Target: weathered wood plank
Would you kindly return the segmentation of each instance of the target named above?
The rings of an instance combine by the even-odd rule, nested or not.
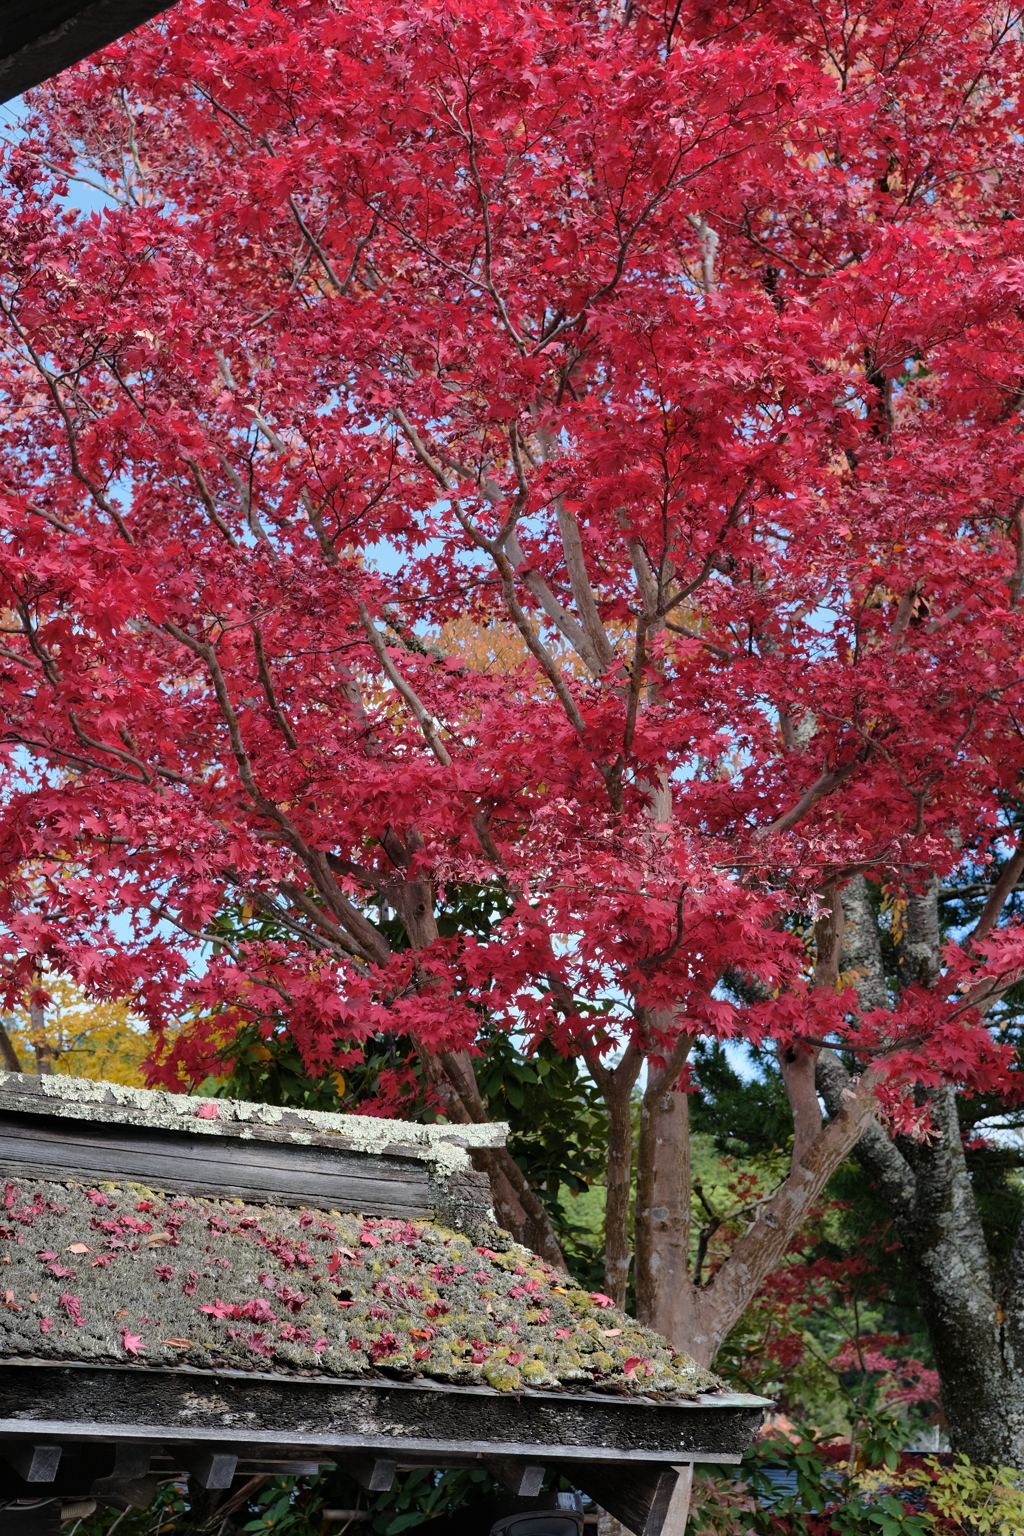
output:
[[[425,1164],[411,1158],[389,1158],[267,1141],[212,1137],[120,1126],[111,1127],[33,1115],[0,1113],[0,1168],[9,1176],[140,1182],[176,1192],[251,1199],[389,1216],[431,1218],[438,1202]]]
[[[463,1126],[436,1124],[431,1126],[366,1118],[356,1115],[274,1107],[245,1101],[193,1098],[157,1090],[133,1089],[89,1080],[0,1071],[0,1109],[6,1112],[41,1115],[66,1122],[91,1123],[106,1127],[146,1127],[207,1138],[232,1138],[244,1141],[263,1140],[299,1146],[315,1146],[367,1156],[408,1157],[430,1164],[441,1156],[450,1168],[468,1170],[468,1150],[503,1145],[508,1127],[499,1121]]]
[[[330,1459],[330,1453],[348,1448],[367,1454],[432,1459],[446,1455],[487,1454],[539,1461],[620,1461],[626,1456],[672,1464],[691,1460],[737,1462],[764,1414],[759,1400],[738,1396],[687,1403],[657,1403],[568,1394],[523,1392],[518,1398],[485,1389],[384,1381],[347,1383],[320,1378],[281,1378],[258,1373],[179,1371],[8,1363],[0,1367],[0,1437],[18,1433],[41,1442],[131,1440],[161,1444],[215,1442],[248,1457],[264,1454],[281,1459]]]

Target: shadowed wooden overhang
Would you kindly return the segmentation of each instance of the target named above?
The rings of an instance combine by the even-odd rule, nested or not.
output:
[[[0,102],[8,101],[104,47],[171,6],[174,0],[2,0],[0,7]]]

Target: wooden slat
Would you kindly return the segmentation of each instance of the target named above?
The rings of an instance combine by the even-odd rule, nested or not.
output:
[[[370,1152],[343,1129],[322,1127],[301,1110],[285,1108],[275,1110],[275,1118],[264,1120],[258,1113],[264,1106],[249,1104],[248,1109],[255,1112],[251,1118],[235,1118],[236,1101],[216,1101],[218,1109],[223,1105],[224,1117],[211,1120],[189,1115],[175,1116],[173,1122],[154,1126],[152,1109],[143,1104],[117,1102],[103,1098],[83,1102],[45,1092],[45,1084],[55,1080],[42,1078],[33,1073],[13,1074],[0,1072],[0,1113],[40,1116],[66,1124],[97,1125],[108,1128],[121,1127],[126,1133],[135,1128],[165,1130],[207,1140],[267,1141],[297,1146],[318,1146],[335,1153],[351,1153],[359,1156],[408,1158],[422,1164],[425,1150],[423,1143],[402,1140],[403,1122],[393,1123],[395,1137],[376,1152]],[[333,1120],[342,1122],[355,1117],[332,1116]],[[451,1127],[459,1144],[459,1127]],[[91,1085],[109,1092],[108,1085]],[[180,1100],[195,1107],[195,1101]]]
[[[379,1157],[287,1143],[207,1137],[135,1127],[112,1126],[7,1112],[0,1114],[0,1170],[9,1176],[137,1182],[180,1193],[216,1195],[390,1216],[430,1218],[436,1206],[426,1166],[410,1158]]]

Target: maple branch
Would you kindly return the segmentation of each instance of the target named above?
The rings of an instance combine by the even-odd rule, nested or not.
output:
[[[1012,521],[1015,533],[1016,553],[1015,568],[1007,584],[1009,589],[1011,607],[1015,608],[1019,605],[1024,584],[1024,497],[1020,497],[1016,501],[1012,515]]]
[[[358,612],[371,647],[385,673],[406,702],[417,720],[425,740],[439,763],[444,767],[450,767],[452,760],[437,732],[435,722],[412,687],[401,674],[391,658],[383,637],[377,629],[365,605],[360,602]]]
[[[706,639],[703,635],[687,626],[665,620],[665,627],[672,632],[696,641],[718,659],[729,664],[735,663],[739,658],[733,653],[713,642]]]
[[[190,634],[172,621],[166,620],[162,627],[171,635],[205,663],[213,684],[221,714],[228,728],[231,750],[243,785],[256,807],[276,821],[281,828],[298,838],[298,831],[276,804],[265,797],[256,784],[248,754],[245,748],[239,719],[230,698],[228,688],[213,645]]]
[[[486,539],[471,523],[456,503],[453,509],[462,527],[475,545],[491,555],[500,576],[505,604],[519,632],[553,687],[571,724],[581,739],[586,740],[586,726],[575,700],[553,658],[518,600],[515,590],[515,573],[507,555],[497,542]],[[599,768],[603,779],[608,783],[608,772]]]
[[[324,854],[308,845],[295,825],[279,806],[262,794],[255,781],[250,760],[245,748],[240,725],[213,645],[197,639],[171,621],[165,621],[164,629],[206,663],[222,715],[228,728],[231,747],[241,781],[254,806],[281,829],[286,841],[306,866],[325,900],[362,950],[380,963],[386,963],[391,953],[381,935],[360,914],[337,884]]]
[[[468,521],[457,507],[456,515],[477,546],[485,550],[499,564],[496,552],[505,548],[515,574],[533,595],[594,676],[600,677],[607,667],[586,631],[561,604],[541,575],[531,567],[524,568],[526,559],[515,533],[519,505],[525,504],[528,491],[519,450],[518,431],[513,422],[509,430],[510,443],[519,491],[504,525],[495,540],[487,540],[469,525]],[[442,466],[430,453],[418,431],[401,408],[393,407],[391,413],[412,447],[416,456],[444,491],[450,495],[452,489]],[[478,487],[491,505],[497,507],[505,498],[501,489],[467,466],[445,455],[445,459],[457,473]],[[510,607],[514,621],[528,646],[540,662],[557,691],[558,687],[549,668],[554,666],[553,658],[540,656]]]
[[[513,568],[504,553],[496,550],[492,554],[501,577],[504,600],[516,626],[531,652],[535,656],[552,685],[572,726],[582,740],[586,738],[586,726],[578,707],[557,665],[525,611],[521,606],[515,592]]]
[[[339,947],[348,955],[363,965],[368,964],[360,951],[360,947],[345,930],[336,923],[303,891],[291,882],[280,882],[280,888],[293,904],[298,907]]]
[[[672,1089],[684,1067],[697,1037],[693,1033],[684,1032],[678,1035],[667,1057],[663,1057],[663,1067],[654,1071],[649,1058],[655,1049],[652,1043],[649,1026],[642,1015],[640,1022],[648,1058],[649,1077],[645,1095],[656,1096],[661,1093]]]
[[[366,234],[357,239],[354,254],[349,267],[349,272],[342,285],[342,293],[346,292],[356,276],[363,253],[375,236],[380,219],[379,210],[369,203],[368,206],[373,215],[370,227]],[[366,286],[375,287],[376,283],[368,282]]]
[[[632,1093],[644,1063],[644,1054],[631,1038],[614,1067],[608,1067],[592,1052],[587,1057],[588,1067],[604,1099],[608,1120],[608,1142],[605,1215],[605,1281],[609,1294],[621,1305],[625,1304],[631,1254],[629,1230],[633,1155]],[[558,977],[550,977],[549,984],[558,992],[569,993]],[[568,1016],[575,1012],[572,996],[568,994]]]
[[[554,502],[563,552],[573,594],[582,619],[582,623],[600,668],[596,675],[600,676],[615,659],[615,652],[609,640],[599,614],[596,597],[588,573],[579,526],[575,517],[565,504],[564,497],[558,496]],[[537,432],[544,463],[550,459],[549,435],[539,426]]]
[[[507,1180],[539,1238],[545,1239],[543,1257],[567,1274],[567,1266],[554,1234],[547,1211],[507,1147],[487,1149],[482,1161],[500,1171],[501,1176]],[[488,1123],[489,1119],[481,1097],[470,1059],[463,1053],[441,1051],[438,1056],[445,1073],[457,1091],[459,1099],[468,1113],[470,1123]]]
[[[249,969],[238,947],[217,931],[195,930],[176,917],[169,909],[157,902],[152,902],[149,909],[156,916],[169,923],[185,935],[201,942],[217,946],[227,952],[235,963],[243,970]],[[262,980],[268,985],[290,1006],[294,1003],[293,995],[272,976],[264,974]]]
[[[226,455],[220,455],[221,467],[234,486],[239,496],[239,505],[247,525],[260,544],[264,546],[276,562],[277,553],[254,507],[250,485],[245,484]]]
[[[136,775],[113,768],[109,763],[91,758],[56,745],[49,741],[30,736],[24,732],[8,729],[0,739],[30,748],[44,758],[58,760],[84,768],[94,770],[119,782],[124,781],[134,784],[141,782]],[[126,846],[127,839],[103,837],[104,844],[111,842]],[[192,782],[180,777],[179,782],[187,783]],[[162,770],[169,777],[172,770]],[[161,770],[155,769],[155,773],[160,774]]]
[[[674,937],[665,948],[636,961],[638,969],[648,970],[663,964],[677,952],[682,941],[684,928],[684,906],[687,889],[685,883],[680,889],[675,905],[675,930]]]
[[[701,1291],[700,1315],[714,1340],[720,1341],[747,1305],[749,1296],[780,1263],[794,1233],[840,1162],[860,1140],[866,1126],[873,1122],[879,1104],[872,1091],[881,1074],[873,1069],[856,1084],[842,1089],[834,1115],[807,1146],[799,1165],[794,1163],[784,1182],[758,1211],[757,1216]]]
[[[525,586],[586,666],[593,676],[600,677],[605,669],[586,632],[560,602],[539,572],[526,565],[526,558],[515,533],[511,531],[503,541],[516,576]]]
[[[401,408],[392,405],[390,414],[407,438],[416,456],[437,482],[441,489],[448,493],[451,489],[447,477],[443,470],[427,449],[418,431]],[[467,476],[471,478],[467,470]]]
[[[287,743],[292,750],[296,750],[298,745],[295,735],[278,701],[263,644],[262,634],[259,625],[255,622],[251,625],[254,651],[257,663],[258,676],[272,714]]]
[[[299,228],[321,265],[331,285],[338,294],[344,294],[346,286],[337,276],[326,253],[307,225],[297,206],[294,196],[288,193],[288,205]]]
[[[186,458],[184,461],[190,472],[195,483],[201,500],[211,520],[231,547],[237,550],[239,545],[230,529],[221,517],[198,462],[191,458]]]
[[[81,727],[75,709],[69,709],[68,714],[74,733],[82,745],[111,755],[138,768],[141,777],[135,781],[148,785],[151,781],[151,775],[143,763],[131,753],[90,737]]]
[[[56,378],[45,365],[15,316],[12,308],[0,299],[0,314],[4,315],[20,339],[37,371],[43,380],[49,395],[63,422],[67,438],[72,474],[88,491],[94,502],[115,525],[125,542],[134,547],[135,541],[117,510],[82,467],[79,459],[76,432],[58,387]]]
[[[319,849],[311,848],[292,821],[273,800],[267,799],[257,785],[238,721],[215,648],[167,620],[164,629],[205,662],[229,736],[232,753],[244,789],[258,810],[280,827],[286,841],[309,871],[321,895],[361,949],[383,966],[391,959],[390,946],[348,899],[336,881],[326,857]]]
[[[769,826],[755,831],[754,838],[759,841],[787,832],[794,826],[822,799],[844,783],[867,758],[870,748],[866,747],[840,768],[823,772],[819,777],[804,793],[794,806]]]
[[[29,505],[24,509],[31,515],[39,516],[49,524],[60,531],[67,533],[74,533],[75,529],[73,525],[66,522],[55,515],[39,507]]]
[[[702,288],[705,294],[710,294],[715,288],[715,262],[719,238],[716,232],[708,226],[705,216],[691,213],[687,215],[687,221],[698,235],[701,253]]]
[[[53,161],[28,143],[24,137],[13,139],[4,134],[0,134],[0,142],[9,149],[17,151],[19,155],[31,156],[47,169],[54,172],[62,179],[70,183],[84,185],[117,203],[122,207],[129,207],[130,199],[119,194],[110,183],[99,182],[81,174],[74,174],[65,166]]]
[[[495,287],[492,268],[493,246],[488,197],[484,190],[476,156],[476,135],[467,90],[466,111],[468,130],[464,135],[467,150],[471,176],[480,206],[484,235],[484,261],[485,289],[497,307],[503,325],[520,352],[525,351],[525,342],[512,324],[504,301]]]
[[[22,624],[22,630],[34,655],[40,663],[47,680],[55,690],[60,686],[60,672],[55,663],[39,640],[31,619],[31,613],[25,600],[19,597],[16,601],[16,608]]]
[[[370,957],[377,965],[384,966],[392,959],[392,951],[383,935],[362,915],[337,884],[331,871],[327,855],[318,850],[309,849],[306,861],[317,887],[340,922],[355,941],[361,954]]]
[[[330,953],[332,946],[321,932],[314,931],[297,920],[265,891],[246,882],[236,870],[229,869],[224,871],[224,878],[242,893],[244,898],[310,948],[319,953]],[[286,894],[284,884],[277,888]]]
[[[300,499],[316,537],[322,553],[327,563],[333,566],[339,564],[339,556],[324,526],[321,513],[307,487],[303,486],[300,491]]]
[[[639,712],[640,697],[643,686],[647,652],[646,639],[649,620],[645,614],[640,614],[637,619],[634,641],[634,655],[629,670],[625,723],[622,752],[619,761],[620,770],[631,751]]]
[[[978,940],[987,936],[995,925],[1008,897],[1015,887],[1024,869],[1024,833],[1018,836],[1018,845],[994,884],[974,927],[964,941],[964,948],[970,948]]]
[[[577,312],[566,316],[542,338],[528,355],[534,357],[565,331],[577,328],[588,313],[600,301],[614,292],[625,270],[627,255],[637,235],[663,201],[673,192],[690,181],[696,180],[714,167],[743,153],[743,149],[738,146],[713,156],[701,166],[676,180],[675,173],[687,153],[701,142],[699,135],[684,148],[680,142],[672,168],[659,191],[650,198],[635,220],[619,238],[619,249],[612,275],[605,283],[599,286]]]
[[[734,499],[727,516],[717,531],[712,547],[706,556],[696,576],[687,583],[667,602],[659,601],[657,615],[659,619],[664,619],[672,611],[696,592],[707,581],[721,556],[721,546],[729,530],[735,526],[750,488],[749,482],[742,488]]]
[[[915,1177],[913,1168],[875,1118],[868,1118],[856,1144],[856,1154],[879,1184],[882,1196],[890,1207],[908,1214],[913,1210],[915,1195]],[[834,1049],[825,1048],[819,1055],[816,1068],[816,1084],[830,1116],[837,1116],[856,1086]]]
[[[626,546],[634,572],[645,612],[655,616],[659,611],[661,598],[658,583],[654,575],[650,560],[642,540],[635,535],[628,534],[628,520],[624,509],[620,507],[616,509],[616,517],[621,529],[627,533]]]

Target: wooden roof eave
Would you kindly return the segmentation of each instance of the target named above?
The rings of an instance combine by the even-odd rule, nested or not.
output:
[[[4,0],[0,36],[0,102],[8,101],[97,51],[172,6],[176,0]]]
[[[530,1471],[559,1471],[640,1536],[660,1536],[680,1467],[694,1461],[737,1463],[763,1417],[764,1399],[724,1392],[698,1400],[665,1402],[530,1390],[511,1396],[480,1387],[448,1387],[432,1382],[293,1379],[247,1371],[156,1370],[138,1366],[85,1366],[9,1361],[0,1366],[0,1454],[23,1474],[36,1472],[30,1491],[42,1496],[51,1488],[61,1494],[61,1463],[73,1482],[84,1450],[90,1465],[120,1468],[121,1482],[186,1473],[209,1487],[228,1487],[236,1476],[329,1464],[340,1465],[366,1487],[385,1491],[399,1467],[486,1465],[516,1493],[526,1492]],[[116,1491],[117,1475],[104,1480],[107,1492]]]

